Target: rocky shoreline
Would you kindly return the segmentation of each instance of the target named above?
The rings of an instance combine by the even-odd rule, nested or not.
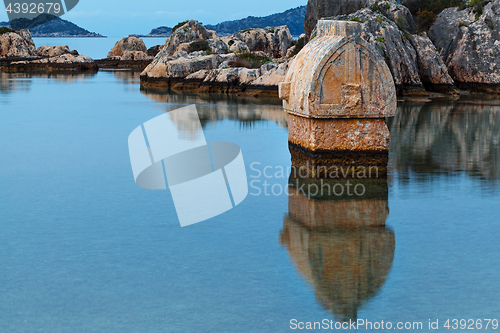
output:
[[[362,26],[362,38],[372,45],[388,65],[394,80],[398,95],[426,95],[430,92],[458,95],[460,90],[496,94],[500,94],[500,0],[486,1],[480,16],[472,7],[461,10],[455,7],[443,10],[427,33],[418,33],[417,25],[409,9],[394,1],[382,1],[368,0],[352,3],[341,0],[309,0],[305,23],[306,34],[297,39],[293,38],[286,26],[247,29],[228,36],[219,37],[215,31],[209,30],[195,20],[186,21],[175,28],[164,44],[147,49],[142,39],[132,36],[126,37],[116,43],[105,58],[94,60],[69,50],[68,46],[42,47],[36,49],[28,30],[10,31],[0,35],[0,66],[2,71],[35,70],[39,71],[76,70],[97,70],[101,68],[128,68],[142,71],[140,76],[141,88],[148,89],[203,93],[220,93],[257,96],[278,96],[278,85],[285,77],[289,64],[307,41],[315,38],[315,26],[318,18],[323,17],[334,20],[347,20],[359,22]]]

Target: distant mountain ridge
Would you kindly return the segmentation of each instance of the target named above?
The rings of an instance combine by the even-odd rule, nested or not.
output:
[[[88,30],[82,28],[71,22],[57,17],[47,22],[29,29],[31,33],[32,37],[106,37],[97,33],[88,31]],[[0,27],[11,27],[10,22],[0,22]]]
[[[306,6],[304,5],[284,11],[285,12],[278,13],[263,17],[259,17],[249,16],[243,19],[223,22],[215,25],[205,25],[206,29],[215,30],[220,35],[229,35],[238,32],[238,31],[256,27],[258,28],[262,28],[270,26],[276,26],[287,25],[292,35],[297,36],[304,33],[304,21],[306,13]]]
[[[287,25],[292,35],[297,36],[304,33],[304,21],[306,13],[306,6],[300,6],[295,8],[290,9],[283,12],[263,17],[259,17],[249,16],[243,19],[223,22],[215,25],[204,25],[207,29],[214,30],[221,36],[233,34],[239,31],[255,27],[262,28],[276,26]],[[130,36],[145,37],[169,37],[173,28],[162,26],[151,30],[150,34],[144,35],[132,35]]]

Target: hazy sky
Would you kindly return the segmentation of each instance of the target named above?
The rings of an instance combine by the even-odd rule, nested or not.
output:
[[[109,37],[122,37],[133,33],[146,34],[153,28],[160,26],[172,26],[181,21],[188,19],[196,19],[205,24],[215,24],[223,21],[243,18],[249,16],[264,16],[284,11],[288,9],[307,4],[307,0],[283,0],[273,1],[263,0],[241,1],[227,1],[181,0],[171,1],[149,0],[145,1],[121,0],[80,0],[76,7],[61,18],[69,20],[90,31],[100,33]],[[6,12],[2,10],[0,14],[0,21],[8,21]]]

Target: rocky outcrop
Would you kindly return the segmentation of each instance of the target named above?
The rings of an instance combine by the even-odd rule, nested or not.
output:
[[[239,32],[231,36],[219,38],[215,32],[206,29],[195,20],[191,20],[175,30],[161,50],[141,74],[141,86],[146,87],[162,87],[174,90],[195,90],[201,92],[243,92],[252,90],[251,94],[260,94],[277,96],[277,85],[283,80],[288,64],[283,61],[270,63],[270,58],[281,58],[285,56],[288,48],[292,45],[293,40],[286,26],[273,28],[259,29],[251,29]]]
[[[277,86],[283,80],[288,68],[288,61],[280,64],[272,63],[264,64],[259,68],[229,67],[228,64],[235,60],[236,55],[232,54],[220,55],[208,55],[196,56],[184,54],[184,56],[164,62],[160,60],[149,65],[141,74],[141,86],[146,87],[167,87],[173,90],[191,90],[203,92],[246,93],[252,95],[266,95],[277,96]]]
[[[59,56],[29,61],[22,61],[12,62],[10,65],[0,68],[4,71],[8,72],[23,71],[27,70],[32,71],[63,71],[68,70],[72,71],[79,70],[93,70],[97,71],[98,68],[96,62],[92,59],[82,55],[64,54]]]
[[[190,43],[198,41],[204,41],[212,39],[218,39],[218,35],[214,31],[208,30],[202,25],[195,20],[191,20],[178,28],[177,28],[167,40],[165,45],[159,55],[163,56],[172,56],[177,50],[180,45],[186,43]],[[217,51],[213,49],[213,53],[217,53]]]
[[[471,8],[459,11],[458,8],[449,8],[442,11],[429,31],[429,36],[439,50],[441,55],[448,67],[450,75],[461,88],[493,93],[500,93],[500,0],[495,0],[485,5],[481,16]]]
[[[142,39],[135,37],[123,37],[120,41],[116,42],[114,46],[110,51],[107,56],[110,57],[118,56],[119,57],[123,56],[127,51],[136,51],[143,52],[147,55],[147,49]]]
[[[240,31],[224,39],[228,45],[239,41],[245,43],[250,51],[262,51],[272,58],[280,58],[286,56],[287,51],[293,44],[293,40],[291,34],[286,26],[280,26],[278,27],[256,28]]]
[[[41,57],[56,57],[65,54],[69,54],[78,55],[78,53],[76,50],[70,51],[68,45],[60,46],[48,46],[44,45],[46,46],[41,46],[37,49],[36,50],[36,54]]]
[[[28,30],[23,29],[16,32],[8,32],[0,35],[0,57],[11,58],[15,58],[36,57],[35,49],[35,45]]]
[[[390,1],[382,1],[372,5],[371,8],[366,8],[351,14],[337,16],[327,19],[358,21],[362,23],[362,37],[370,43],[386,61],[394,80],[398,94],[407,94],[424,93],[424,87],[438,92],[456,92],[453,81],[449,75],[446,67],[426,34],[419,36],[410,32],[416,27],[408,8]]]
[[[130,37],[125,37],[118,41],[108,54],[106,58],[96,60],[97,64],[102,68],[134,68],[142,70],[152,61],[153,57],[147,53],[149,52],[144,43],[143,40],[134,36],[128,36]]]
[[[312,35],[312,32],[316,25],[319,19],[341,15],[351,14],[359,10],[370,6],[376,2],[376,0],[308,0],[307,7],[304,23],[304,28],[306,37],[306,41],[308,41]]]
[[[202,70],[210,70],[215,69],[223,62],[234,58],[234,54],[222,55],[210,55],[194,56],[190,57],[185,54],[185,57],[179,57],[176,59],[167,58],[165,62],[163,58],[156,59],[149,65],[146,68],[141,75],[145,81],[153,81],[156,79],[164,79],[168,80],[183,79],[189,75]]]
[[[147,54],[150,56],[154,57],[160,52],[163,47],[163,45],[156,45],[151,47],[147,50]]]
[[[427,90],[442,92],[453,92],[456,88],[453,81],[448,72],[447,68],[442,59],[437,52],[435,47],[425,33],[421,36],[417,35],[411,35],[411,42],[417,54],[417,62],[420,78]]]

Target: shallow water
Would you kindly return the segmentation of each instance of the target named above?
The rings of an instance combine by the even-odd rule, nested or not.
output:
[[[96,59],[105,58],[110,49],[123,37],[93,38],[46,38],[39,37],[35,38],[32,38],[37,48],[43,45],[55,46],[60,45],[67,45],[72,50],[76,49],[81,54]],[[152,38],[142,38],[147,48],[157,45],[164,45],[166,38],[154,37]]]
[[[196,103],[207,141],[229,141],[240,145],[249,177],[261,191],[266,180],[275,190],[287,188],[288,176],[278,172],[290,166],[286,121],[279,102],[220,96],[191,96],[140,91],[138,74],[125,71],[102,71],[94,75],[58,75],[0,74],[0,185],[0,332],[291,332],[290,320],[307,321],[362,319],[374,322],[422,322],[426,332],[429,320],[438,320],[441,332],[446,319],[499,319],[500,201],[500,101],[477,98],[420,103],[400,102],[397,116],[388,121],[392,133],[388,181],[377,181],[371,194],[361,199],[343,200],[281,195],[259,195],[253,186],[244,202],[225,214],[185,228],[180,228],[169,191],[141,190],[133,181],[126,138],[134,128],[163,112]],[[313,225],[339,219],[385,222],[385,226],[373,228],[317,228]],[[267,166],[273,177],[257,176]]]

